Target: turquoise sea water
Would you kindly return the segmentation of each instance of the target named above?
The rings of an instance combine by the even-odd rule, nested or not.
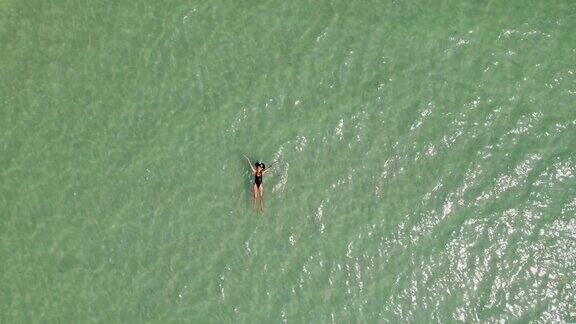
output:
[[[338,1],[151,1],[0,0],[0,323],[157,322],[288,323],[576,322],[576,1]],[[264,180],[266,213],[251,212],[251,175],[242,153],[267,163],[279,162]]]

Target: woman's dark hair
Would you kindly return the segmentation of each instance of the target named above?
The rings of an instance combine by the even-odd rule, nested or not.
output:
[[[261,164],[258,162],[256,162],[255,165],[255,167],[259,167]]]
[[[259,165],[263,168],[261,169],[265,169],[265,165],[266,164],[262,163]]]

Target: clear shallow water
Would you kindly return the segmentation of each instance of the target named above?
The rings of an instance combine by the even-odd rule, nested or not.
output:
[[[99,3],[0,0],[0,274],[0,322],[381,322],[417,322],[576,321],[575,283],[576,271],[576,63],[576,5],[571,1],[445,2],[425,5],[418,1],[247,1]],[[244,152],[267,163],[278,159],[279,165],[265,180],[267,210],[264,215],[251,212],[250,174],[240,155]]]

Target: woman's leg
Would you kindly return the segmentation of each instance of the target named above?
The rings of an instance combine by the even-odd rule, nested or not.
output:
[[[257,198],[258,192],[258,188],[256,184],[253,184],[253,196],[252,194],[253,200],[253,211],[255,211],[256,200]]]
[[[264,210],[264,204],[263,189],[263,185],[261,185],[259,189],[260,203],[260,208],[263,213]]]

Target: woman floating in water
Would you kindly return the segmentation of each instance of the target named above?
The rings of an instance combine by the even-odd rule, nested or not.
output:
[[[263,187],[262,180],[263,182],[263,177],[270,169],[276,162],[272,163],[272,164],[267,170],[264,163],[257,162],[253,165],[248,157],[244,155],[250,166],[254,175],[253,194],[253,211],[256,207],[256,201],[259,197],[260,203],[260,209],[263,213],[264,209]]]

